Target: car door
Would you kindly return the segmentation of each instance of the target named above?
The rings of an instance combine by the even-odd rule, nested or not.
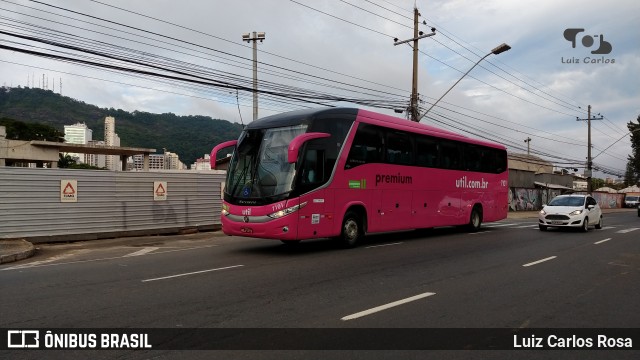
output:
[[[588,209],[590,205],[594,207],[589,211],[588,215],[589,217],[589,223],[592,224],[596,224],[598,223],[601,216],[601,210],[596,200],[592,197],[587,197],[587,198],[586,204]]]

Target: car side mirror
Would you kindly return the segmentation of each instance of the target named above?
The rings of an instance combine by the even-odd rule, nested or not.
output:
[[[591,210],[595,208],[595,206],[593,205],[589,205],[588,204],[587,209]]]

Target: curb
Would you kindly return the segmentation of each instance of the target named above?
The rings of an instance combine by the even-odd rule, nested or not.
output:
[[[33,244],[23,239],[18,240],[0,240],[0,249],[2,249],[0,257],[0,264],[9,263],[28,258],[34,255],[35,251],[35,248]]]

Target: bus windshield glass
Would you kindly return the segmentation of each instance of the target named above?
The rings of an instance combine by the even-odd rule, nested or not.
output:
[[[269,198],[272,202],[274,197],[285,197],[292,190],[295,173],[295,164],[287,162],[288,145],[295,137],[306,132],[308,125],[297,125],[275,128],[250,130],[243,132],[238,143],[235,155],[230,164],[226,190],[227,194],[234,198],[243,199],[262,199]]]

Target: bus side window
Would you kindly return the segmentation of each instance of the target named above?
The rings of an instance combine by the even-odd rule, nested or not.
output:
[[[477,172],[481,171],[485,171],[482,168],[481,160],[483,156],[483,149],[477,146],[473,145],[467,145],[464,150],[465,150],[464,155],[465,166],[465,170]]]
[[[324,167],[323,169],[324,161],[324,151],[320,150],[312,149],[308,149],[306,152],[303,165],[302,164],[301,179],[302,184],[314,184],[323,182],[324,178]]]
[[[382,131],[374,126],[364,124],[360,124],[355,135],[345,166],[346,170],[356,166],[368,163],[377,163],[381,162],[382,158],[383,141],[382,136]]]
[[[461,159],[461,145],[452,141],[442,141],[441,146],[441,167],[446,169],[459,170],[462,168]]]
[[[411,165],[413,162],[413,142],[411,137],[407,133],[401,132],[389,132],[387,135],[386,158],[387,163],[403,165]]]
[[[424,136],[419,136],[416,140],[416,165],[426,167],[438,167],[437,157],[438,159],[438,146],[435,140],[431,138]]]

